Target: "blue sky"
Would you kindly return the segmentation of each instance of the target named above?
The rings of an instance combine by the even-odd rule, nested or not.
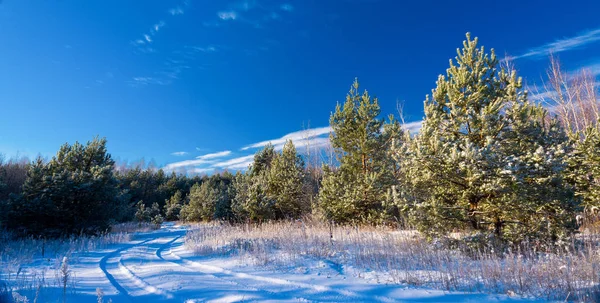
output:
[[[514,56],[517,69],[530,85],[541,82],[548,64],[547,53],[554,50],[569,71],[585,67],[600,74],[600,22],[597,15],[599,1],[465,1],[289,0],[235,0],[231,1],[167,0],[130,1],[124,0],[3,0],[0,5],[0,152],[6,155],[51,156],[65,142],[86,141],[97,135],[108,137],[110,153],[121,161],[154,161],[158,167],[199,172],[245,168],[255,151],[270,140],[279,147],[286,137],[300,141],[308,135],[301,130],[310,126],[313,146],[326,145],[328,118],[337,101],[342,101],[355,76],[372,95],[379,97],[383,114],[395,113],[397,100],[403,102],[407,122],[421,120],[424,96],[434,87],[437,74],[444,73],[467,31],[480,38],[480,43],[502,55]]]

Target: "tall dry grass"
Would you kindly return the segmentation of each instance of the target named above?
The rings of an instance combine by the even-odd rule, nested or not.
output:
[[[552,253],[537,252],[533,245],[519,250],[500,253],[492,248],[465,249],[465,247],[448,245],[453,241],[428,242],[414,231],[399,231],[384,227],[366,227],[330,226],[314,222],[307,224],[299,221],[258,225],[206,225],[189,232],[186,237],[186,245],[198,254],[234,254],[246,261],[252,261],[258,264],[292,265],[299,266],[309,260],[324,260],[343,270],[352,269],[359,273],[369,270],[379,273],[387,282],[423,286],[439,289],[510,294],[551,299],[588,302],[597,302],[599,293],[600,255],[597,239],[590,236],[566,244]]]
[[[61,239],[19,238],[6,231],[0,231],[0,302],[11,299],[7,302],[25,300],[34,303],[44,289],[51,287],[62,289],[63,299],[68,291],[75,289],[76,278],[69,269],[67,261],[72,262],[78,262],[77,253],[92,251],[105,248],[110,245],[130,241],[134,232],[143,232],[157,229],[155,224],[124,223],[113,225],[112,232],[97,236],[76,236]],[[35,298],[25,298],[19,293],[35,293]]]

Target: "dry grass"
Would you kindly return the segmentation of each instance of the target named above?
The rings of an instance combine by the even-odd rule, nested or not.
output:
[[[143,232],[147,232],[155,230],[160,229],[160,224],[155,224],[148,222],[125,222],[127,223],[122,223],[114,225],[110,228],[112,233],[128,233]]]
[[[332,228],[318,223],[287,222],[258,225],[207,225],[187,233],[186,245],[199,254],[236,254],[245,260],[251,260],[259,264],[300,265],[308,259],[321,259],[342,268],[374,271],[390,282],[430,287],[440,289],[513,294],[551,299],[592,302],[598,302],[600,256],[596,238],[571,243],[554,253],[539,253],[532,248],[500,254],[491,250],[472,250],[468,253],[459,249],[450,249],[448,245],[440,242],[434,243],[428,242],[413,231],[398,231],[383,227],[359,227],[337,226]]]
[[[36,302],[37,297],[48,287],[53,287],[63,289],[63,296],[70,290],[74,289],[75,278],[68,269],[66,260],[78,261],[74,252],[85,252],[105,248],[109,245],[131,241],[131,234],[123,231],[140,231],[139,225],[136,230],[127,224],[115,226],[119,232],[113,232],[96,237],[92,236],[84,236],[50,240],[35,238],[15,238],[8,231],[0,232],[0,301],[10,299],[16,302],[27,299],[19,295],[20,292],[35,293],[35,298],[28,298],[29,302]],[[29,271],[27,266],[35,266],[44,264],[40,270]],[[149,230],[147,225],[141,230]],[[50,272],[46,272],[46,268],[50,268]]]

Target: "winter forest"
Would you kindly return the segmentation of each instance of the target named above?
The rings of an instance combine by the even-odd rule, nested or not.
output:
[[[127,302],[138,295],[121,281],[127,275],[158,302],[206,302],[185,285],[158,284],[140,268],[152,261],[128,260],[122,246],[120,265],[110,266],[117,254],[109,255],[100,268],[117,291],[92,285],[77,285],[87,274],[76,274],[87,254],[100,250],[147,241],[144,235],[172,232],[170,242],[149,242],[168,246],[156,246],[156,260],[187,265],[190,272],[202,271],[218,278],[234,277],[259,290],[273,278],[262,297],[285,302],[286,294],[274,286],[279,282],[296,290],[292,298],[328,302],[420,302],[422,288],[441,294],[426,302],[541,300],[600,302],[600,228],[600,106],[595,79],[582,70],[577,76],[563,73],[558,58],[550,57],[546,93],[529,91],[512,64],[468,35],[430,93],[424,97],[422,128],[412,132],[403,127],[402,113],[382,113],[376,96],[354,80],[342,102],[331,100],[330,149],[316,151],[288,140],[280,152],[270,144],[255,154],[253,163],[244,170],[201,175],[183,174],[152,167],[116,165],[101,134],[87,143],[65,143],[51,159],[3,159],[0,163],[0,299],[9,302]],[[363,280],[382,287],[367,293],[317,281],[309,286],[281,276],[249,280],[252,275],[202,260],[215,260],[216,256],[258,268],[306,268],[304,273],[314,273],[323,264],[321,275]],[[402,298],[390,290],[401,287],[417,294]],[[249,294],[228,302],[262,300]],[[197,286],[209,280],[196,276]],[[48,274],[34,271],[46,266]],[[183,275],[168,281],[186,280]],[[125,268],[121,278],[115,270]]]

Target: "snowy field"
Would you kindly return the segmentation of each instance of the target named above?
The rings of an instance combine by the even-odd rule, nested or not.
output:
[[[219,254],[198,256],[187,249],[184,243],[187,228],[166,223],[160,230],[135,233],[129,242],[111,245],[107,248],[72,254],[61,272],[61,263],[51,259],[35,258],[28,264],[19,266],[18,279],[13,272],[10,279],[4,270],[2,280],[12,281],[14,290],[9,291],[16,300],[32,302],[37,295],[37,302],[85,302],[99,302],[98,296],[99,292],[104,302],[205,302],[534,302],[528,300],[499,295],[489,295],[477,293],[451,292],[411,287],[367,279],[368,275],[357,275],[355,271],[349,273],[327,262],[308,262],[299,267],[277,270],[273,267],[243,264],[238,257]],[[45,286],[38,288],[36,282],[43,281]],[[66,298],[62,296],[66,284]],[[65,272],[68,278],[64,280]]]

